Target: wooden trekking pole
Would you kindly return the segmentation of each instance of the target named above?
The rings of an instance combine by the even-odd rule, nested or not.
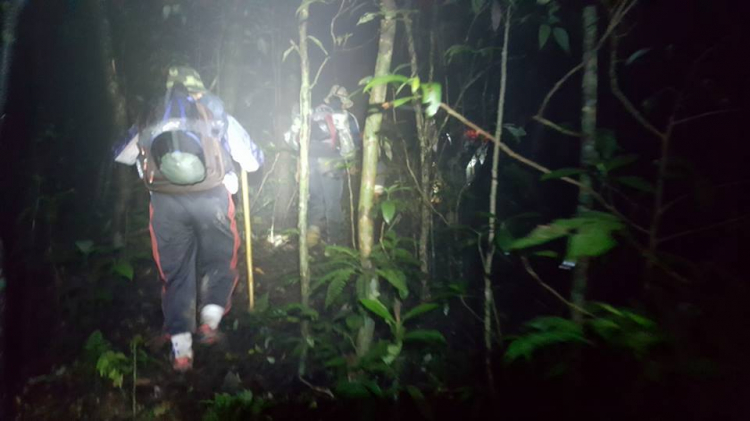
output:
[[[247,274],[248,292],[249,304],[248,311],[252,312],[254,309],[254,284],[252,258],[251,233],[250,206],[249,200],[248,185],[247,172],[241,169],[241,183],[243,210],[244,227],[245,235],[245,246],[247,265]]]

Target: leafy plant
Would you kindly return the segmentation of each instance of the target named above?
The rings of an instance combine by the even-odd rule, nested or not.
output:
[[[662,342],[664,338],[655,322],[628,309],[614,307],[604,303],[593,303],[591,316],[580,325],[568,319],[557,317],[541,317],[533,319],[525,325],[525,333],[515,337],[510,341],[505,354],[505,362],[512,362],[522,358],[529,361],[536,352],[557,345],[564,345],[583,344],[589,346],[601,345],[626,351],[639,359],[644,357],[653,347]]]
[[[248,390],[244,390],[235,394],[222,393],[215,395],[213,399],[201,402],[209,407],[203,417],[203,421],[242,421],[246,420],[257,419],[267,405],[266,401],[253,395],[252,391]]]

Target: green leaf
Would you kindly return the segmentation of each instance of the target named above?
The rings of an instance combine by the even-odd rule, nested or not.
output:
[[[542,24],[539,28],[538,36],[539,46],[540,51],[546,44],[552,31],[552,29],[549,25],[545,24]]]
[[[364,92],[368,92],[374,87],[395,82],[402,83],[408,82],[409,78],[402,75],[391,74],[373,78],[368,81],[364,88]]]
[[[411,96],[409,97],[405,97],[394,100],[391,104],[392,108],[397,108],[405,104],[413,101],[416,97],[415,96]]]
[[[388,200],[381,203],[381,211],[384,219],[387,224],[391,224],[396,212],[396,204],[393,200]]]
[[[619,148],[614,132],[611,130],[604,129],[600,129],[596,131],[595,145],[597,151],[602,159],[608,159],[612,158]]]
[[[315,37],[310,35],[308,35],[308,39],[309,39],[319,47],[323,52],[326,56],[328,56],[328,52],[327,51],[324,47],[321,41]]]
[[[367,387],[360,382],[341,381],[336,385],[334,390],[336,395],[339,396],[350,399],[360,399],[369,398],[371,394]]]
[[[511,250],[521,249],[543,244],[556,239],[566,236],[569,232],[569,230],[556,225],[541,225],[536,228],[528,235],[513,242],[510,246]]]
[[[347,326],[351,331],[355,331],[357,330],[362,326],[364,321],[362,316],[358,314],[353,314],[346,317],[345,322]]]
[[[325,303],[325,307],[328,308],[342,293],[346,285],[347,279],[342,279],[338,278],[340,279],[336,279],[330,283],[327,291]]]
[[[384,270],[377,270],[376,273],[380,276],[388,281],[391,285],[397,289],[401,298],[404,299],[408,296],[408,289],[406,283],[406,276],[402,271],[393,269],[386,269]]]
[[[514,137],[517,142],[521,141],[523,137],[527,135],[527,133],[524,128],[509,124],[506,124],[502,126],[511,133],[510,134]]]
[[[132,281],[134,276],[134,269],[131,263],[125,261],[121,261],[114,264],[113,268],[113,272],[120,275],[129,280]]]
[[[390,314],[388,310],[379,300],[375,299],[368,299],[360,299],[360,303],[367,309],[380,317],[385,321],[390,324],[395,324],[396,322],[392,315]]]
[[[448,48],[444,54],[447,64],[450,64],[457,55],[465,53],[476,53],[476,50],[466,45],[462,44],[458,44],[452,46]]]
[[[420,87],[421,82],[419,76],[414,76],[416,77],[411,78],[410,83],[411,93],[416,94]]]
[[[420,315],[431,311],[441,307],[437,304],[433,303],[425,303],[417,306],[411,309],[403,315],[402,320],[404,323],[409,320]]]
[[[549,4],[551,0],[537,0],[537,4],[540,5],[545,5]]]
[[[439,331],[435,330],[414,330],[407,332],[403,339],[406,341],[432,342],[443,343],[447,343],[443,335]]]
[[[648,53],[651,49],[652,48],[646,48],[638,50],[634,53],[626,60],[625,64],[626,66],[630,65],[641,57]]]
[[[624,155],[615,157],[607,161],[602,163],[602,168],[606,174],[607,173],[626,166],[638,160],[638,155]]]
[[[654,186],[649,182],[641,177],[633,176],[625,176],[621,177],[617,177],[615,180],[621,184],[635,189],[647,193],[653,193],[655,190]]]
[[[90,240],[79,240],[81,241],[76,241],[75,244],[81,253],[82,253],[87,256],[92,253],[95,249],[94,244],[94,242]]]
[[[290,53],[293,51],[298,51],[296,44],[292,43],[292,44],[283,54],[282,58],[282,62],[286,62],[285,61]]]
[[[540,317],[526,324],[526,326],[534,331],[522,335],[513,340],[509,345],[506,351],[505,359],[508,363],[516,360],[521,357],[529,359],[535,351],[553,345],[563,343],[574,343],[587,342],[583,333],[583,329],[575,323],[569,320],[558,317]]]
[[[362,16],[360,18],[357,23],[357,26],[367,23],[372,21],[382,13],[376,12],[368,12],[370,13],[366,13]]]
[[[533,255],[542,257],[555,258],[559,258],[559,254],[557,252],[549,250],[543,250],[545,251],[540,251],[533,253]]]
[[[581,257],[590,256],[599,256],[605,253],[611,249],[617,244],[609,231],[601,229],[597,225],[593,225],[583,229],[571,237],[570,243],[568,249],[567,260],[574,260]]]
[[[501,227],[496,230],[495,235],[495,242],[496,246],[500,248],[501,250],[505,252],[509,251],[514,239],[512,235],[508,229],[503,227]]]
[[[555,27],[553,33],[555,39],[557,43],[565,52],[570,53],[569,37],[568,33],[564,28],[560,27]]]
[[[542,181],[557,179],[560,179],[565,177],[569,177],[573,175],[577,175],[586,173],[586,170],[579,168],[563,168],[561,169],[555,170],[549,173],[543,174],[540,179]]]
[[[425,114],[429,117],[433,117],[437,112],[439,108],[441,103],[442,89],[440,83],[427,83],[421,84],[422,94],[422,103],[427,105],[425,110]]]

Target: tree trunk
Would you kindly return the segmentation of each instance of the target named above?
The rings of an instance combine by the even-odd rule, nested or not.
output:
[[[492,312],[494,305],[494,297],[492,287],[492,269],[495,250],[494,240],[495,236],[497,209],[498,174],[500,154],[500,149],[494,144],[491,177],[491,184],[489,208],[489,228],[487,245],[488,249],[484,257],[484,323],[485,363],[488,385],[491,395],[495,394],[493,369],[492,364],[492,351],[493,347],[492,332]],[[501,62],[500,89],[498,99],[496,126],[494,135],[498,142],[502,141],[504,118],[504,110],[507,80],[507,64],[511,11],[510,6],[506,12]]]
[[[582,129],[581,162],[580,166],[586,168],[594,165],[598,158],[596,147],[596,136],[597,112],[598,64],[596,47],[597,41],[597,15],[596,6],[591,5],[584,8],[583,13],[583,50],[584,72],[582,86],[582,116],[581,125]],[[573,284],[571,292],[571,302],[576,305],[572,310],[572,317],[575,322],[581,324],[583,320],[583,315],[578,309],[583,308],[585,304],[585,295],[587,287],[590,258],[584,257],[577,260],[573,275]],[[590,211],[593,203],[593,199],[588,190],[580,189],[579,194],[577,212],[579,213]],[[581,182],[589,188],[593,186],[589,176],[584,173],[581,177]]]
[[[422,280],[421,298],[424,302],[430,297],[429,280],[430,256],[428,252],[429,241],[432,219],[430,204],[431,184],[430,170],[431,164],[431,146],[429,128],[430,121],[425,120],[420,101],[414,101],[416,123],[420,149],[420,185],[422,192],[422,197],[420,211],[420,229],[418,250]],[[408,48],[410,57],[411,77],[419,77],[418,60],[413,30],[413,22],[408,13],[404,18],[404,23],[407,36]]]
[[[374,232],[373,223],[374,190],[379,154],[379,141],[378,134],[380,130],[383,117],[382,112],[373,112],[366,118],[363,140],[363,159],[358,214],[358,240],[363,268],[371,269],[370,256],[374,241],[373,236]],[[396,8],[395,0],[381,0],[381,7],[384,13],[381,23],[378,54],[375,67],[374,77],[386,76],[390,72],[397,22],[395,18]],[[363,356],[369,351],[374,332],[374,321],[366,315],[364,324],[359,331],[357,341],[357,352],[359,356]],[[388,87],[384,84],[372,88],[369,101],[370,108],[378,108],[385,100]],[[373,275],[365,287],[357,290],[366,298],[376,298],[379,294],[379,287],[377,277]]]
[[[90,4],[99,20],[98,37],[102,60],[102,64],[106,79],[108,98],[112,106],[112,125],[113,133],[119,135],[125,132],[127,125],[127,115],[126,102],[122,93],[116,70],[116,63],[113,49],[109,19],[102,3],[95,0],[90,0]],[[132,195],[131,180],[132,172],[130,168],[120,165],[112,167],[109,161],[106,165],[115,170],[116,194],[112,226],[113,244],[115,248],[125,247],[127,235],[127,216],[128,204]]]
[[[299,169],[299,193],[298,216],[299,244],[301,303],[304,309],[309,306],[310,288],[310,281],[309,260],[307,238],[307,219],[309,192],[309,159],[308,154],[310,133],[311,99],[310,72],[310,64],[308,54],[308,34],[309,2],[303,0],[299,15],[299,51],[301,71],[300,104],[301,126],[300,132]],[[304,374],[305,368],[310,324],[304,320],[301,324],[301,333],[304,346],[299,368],[299,375]]]
[[[2,25],[2,49],[0,67],[0,132],[2,129],[2,123],[4,119],[5,105],[7,99],[8,89],[8,79],[10,75],[16,33],[16,29],[18,17],[24,5],[25,0],[14,0],[7,4]]]

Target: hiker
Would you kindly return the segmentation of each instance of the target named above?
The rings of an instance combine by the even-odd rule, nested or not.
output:
[[[196,332],[200,343],[211,344],[218,340],[218,325],[230,307],[232,292],[238,280],[237,258],[240,241],[234,216],[235,207],[231,196],[238,191],[238,178],[232,161],[236,161],[247,172],[255,172],[263,162],[263,155],[237,120],[225,113],[221,100],[206,90],[197,72],[189,67],[172,67],[169,71],[166,94],[163,103],[153,109],[136,130],[131,130],[132,137],[115,161],[136,166],[150,193],[150,229],[153,253],[163,283],[162,302],[166,332],[172,342],[172,363],[175,370],[181,372],[191,369],[193,364],[192,333],[196,331],[196,284],[200,278],[200,325]]]
[[[355,117],[348,110],[353,105],[344,87],[334,85],[322,104],[314,109],[311,116],[309,157],[310,161],[310,183],[308,245],[315,246],[322,235],[328,244],[341,245],[345,244],[344,216],[341,205],[341,201],[348,168],[353,172],[357,152],[361,147],[361,140],[359,126]],[[299,150],[299,134],[301,123],[298,114],[291,128],[285,135],[285,139],[295,150]]]

